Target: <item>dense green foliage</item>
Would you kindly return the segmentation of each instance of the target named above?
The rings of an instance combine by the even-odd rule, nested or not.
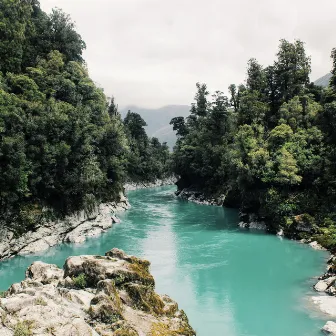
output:
[[[127,173],[130,180],[135,181],[151,180],[153,176],[159,178],[163,178],[169,175],[169,158],[170,156],[169,149],[166,143],[161,144],[157,138],[148,138],[144,128],[147,125],[139,114],[129,111],[124,120],[125,131],[129,140],[130,149],[127,165]]]
[[[174,151],[174,172],[182,177],[178,184],[180,188],[193,186],[203,190],[210,195],[226,195],[225,204],[240,207],[243,212],[255,213],[267,222],[270,230],[275,231],[282,227],[289,236],[313,236],[329,248],[336,248],[336,214],[335,210],[336,194],[336,50],[332,52],[333,65],[332,76],[329,87],[325,89],[309,83],[310,65],[310,58],[306,55],[303,43],[299,41],[291,43],[282,39],[274,65],[264,68],[253,58],[248,63],[246,84],[238,87],[234,85],[229,86],[230,98],[225,97],[222,92],[216,92],[211,98],[205,84],[197,84],[197,92],[190,116],[186,118],[174,118],[171,122],[179,138]]]
[[[0,3],[0,215],[0,225],[12,225],[19,231],[31,229],[44,218],[64,215],[83,209],[90,211],[98,202],[116,200],[123,187],[124,181],[134,178],[138,180],[152,180],[163,175],[165,163],[168,159],[168,150],[155,139],[148,139],[139,116],[132,114],[123,123],[113,99],[109,105],[102,90],[97,88],[89,76],[82,58],[82,53],[85,45],[69,17],[60,10],[54,10],[49,16],[41,10],[38,1],[5,0]]]

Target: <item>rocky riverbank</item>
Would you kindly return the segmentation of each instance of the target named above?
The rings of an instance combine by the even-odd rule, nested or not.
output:
[[[208,196],[202,192],[198,191],[197,189],[189,188],[184,188],[186,189],[179,190],[175,192],[175,195],[180,198],[185,200],[199,204],[205,205],[218,206],[226,206],[226,196],[221,194],[218,198]],[[254,214],[245,213],[241,212],[239,215],[240,222],[239,220],[238,226],[242,228],[251,229],[266,230],[266,222],[259,218]]]
[[[334,319],[336,319],[336,260],[336,256],[332,255],[329,259],[327,263],[327,268],[326,273],[318,278],[319,281],[314,285],[314,289],[320,294],[312,297],[312,302],[319,307],[321,311],[329,316]],[[333,321],[328,321],[326,325],[321,329],[328,335],[336,335],[336,323]],[[308,245],[314,248],[320,249],[321,247],[317,244],[313,244],[317,242],[313,242]]]
[[[314,288],[320,294],[317,296],[313,296],[312,301],[322,312],[330,316],[331,318],[336,319],[336,256],[331,256],[327,264],[327,272],[318,278],[318,281]],[[176,196],[182,199],[199,204],[218,206],[226,206],[226,199],[225,195],[221,195],[220,197],[216,198],[208,196],[196,188],[186,188],[175,192]],[[261,218],[252,213],[239,212],[239,220],[238,226],[242,228],[250,229],[267,230],[266,222]],[[336,335],[336,323],[329,320],[322,330],[329,335]],[[310,239],[301,239],[300,243],[308,244],[312,248],[319,250],[326,250],[320,244]],[[299,228],[303,231],[307,230],[304,223],[299,223]],[[277,233],[278,236],[284,236],[283,230],[279,230]]]
[[[102,204],[98,206],[90,213],[82,211],[67,217],[64,220],[42,223],[38,226],[35,231],[30,231],[18,237],[15,236],[14,232],[9,229],[4,228],[0,229],[0,260],[2,260],[17,255],[23,255],[33,253],[39,253],[61,243],[81,243],[85,241],[86,237],[90,237],[99,235],[111,227],[115,223],[121,221],[117,218],[116,213],[129,209],[130,205],[126,197],[122,193],[119,198],[120,202],[114,202]]]
[[[168,185],[173,185],[175,184],[177,179],[174,177],[167,177],[169,178],[162,179],[158,179],[153,182],[129,182],[124,185],[124,188],[126,192],[129,191],[140,189],[150,188],[163,186]]]
[[[0,228],[0,261],[18,255],[23,255],[42,252],[53,246],[63,243],[81,243],[85,241],[87,237],[97,236],[112,227],[113,223],[118,223],[121,221],[117,218],[116,213],[129,209],[130,205],[126,197],[122,194],[119,195],[120,202],[103,203],[96,207],[89,213],[82,211],[69,216],[62,220],[44,222],[38,225],[34,231],[29,231],[18,237],[15,234],[12,230],[5,228]],[[169,185],[173,185],[176,181],[176,177],[169,177],[169,178],[158,180],[152,183],[127,183],[124,187],[125,191]]]
[[[56,266],[38,262],[33,263],[26,271],[26,279],[20,283],[14,284],[3,294],[0,300],[0,335],[4,336],[29,335],[79,336],[86,335],[96,336],[100,335],[109,336],[163,336],[168,335],[192,336],[196,334],[189,324],[187,317],[183,311],[178,309],[178,304],[166,295],[161,296],[154,292],[154,280],[149,271],[150,262],[131,256],[126,256],[122,250],[114,249],[101,256],[84,256],[68,257],[62,270]]]
[[[186,188],[181,190],[177,190],[175,193],[176,196],[184,200],[185,200],[199,204],[207,205],[224,206],[225,196],[223,195],[217,198],[217,199],[212,197],[212,198],[207,196],[202,192],[196,189],[190,188]]]

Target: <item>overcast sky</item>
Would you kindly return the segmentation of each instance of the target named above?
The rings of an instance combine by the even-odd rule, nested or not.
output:
[[[335,21],[336,17],[336,0],[151,0],[40,0],[42,8],[49,13],[53,7],[58,7],[70,14],[87,45],[84,56],[88,64],[91,77],[102,86],[108,96],[113,94],[120,106],[137,105],[145,107],[158,107],[169,104],[189,104],[193,99],[196,81],[206,82],[211,90],[221,90],[226,92],[230,83],[240,84],[245,80],[246,64],[249,58],[254,57],[262,64],[267,66],[273,62],[280,38],[291,40],[300,39],[306,42],[306,50],[312,57],[312,70],[311,79],[315,80],[330,71],[331,66],[330,55],[331,48],[336,47]]]

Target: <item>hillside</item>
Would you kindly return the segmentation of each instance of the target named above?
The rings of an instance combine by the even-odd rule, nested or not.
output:
[[[332,75],[333,74],[329,73],[325,75],[315,81],[314,84],[319,86],[326,87],[329,85],[329,82],[332,76]]]
[[[135,106],[128,106],[120,110],[123,119],[126,115],[128,110],[140,114],[142,118],[146,121],[147,125],[146,130],[148,135],[156,137],[162,142],[166,142],[170,148],[173,148],[176,140],[176,136],[171,125],[169,125],[172,118],[179,116],[185,117],[189,115],[190,110],[190,106],[186,105],[169,105],[156,109],[152,109]]]

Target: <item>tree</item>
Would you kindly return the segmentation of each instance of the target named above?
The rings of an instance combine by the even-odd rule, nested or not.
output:
[[[264,71],[262,67],[257,61],[257,60],[253,58],[248,61],[247,76],[246,85],[247,89],[251,91],[255,91],[262,94],[264,91],[266,87],[266,76]]]
[[[288,235],[301,235],[295,223],[295,216],[301,214],[314,215],[315,231],[324,236],[322,229],[324,222],[323,218],[328,217],[332,227],[328,232],[336,232],[336,219],[334,207],[336,200],[336,131],[336,50],[332,51],[333,65],[331,85],[326,89],[317,88],[309,82],[310,60],[301,41],[289,42],[281,39],[276,60],[272,65],[263,67],[254,58],[248,61],[246,86],[230,85],[229,90],[229,101],[222,92],[216,91],[212,96],[212,103],[208,98],[209,94],[205,84],[197,84],[197,93],[188,118],[175,118],[172,122],[179,136],[173,155],[174,172],[182,177],[177,186],[198,188],[210,197],[225,194],[229,205],[239,204],[242,212],[253,212],[267,221],[269,230],[276,230],[281,226]],[[336,238],[332,238],[332,246],[336,247]]]
[[[277,59],[274,65],[275,79],[281,102],[287,102],[295,96],[303,93],[303,89],[310,83],[309,79],[309,75],[311,71],[311,59],[306,54],[303,41],[297,40],[293,43],[291,43],[285,40],[281,40],[277,55]]]
[[[21,71],[21,68],[26,37],[26,28],[31,17],[31,7],[29,2],[17,0],[4,0],[0,2],[0,34],[1,38],[0,45],[0,71],[5,74],[8,71],[17,73]]]
[[[196,104],[192,106],[191,113],[198,117],[204,117],[207,115],[209,104],[207,97],[210,94],[208,93],[206,84],[196,83],[197,92],[195,96],[195,98]]]
[[[119,115],[118,109],[118,105],[115,104],[115,99],[112,95],[112,98],[111,98],[108,110],[108,112],[111,118],[115,117],[115,116]]]
[[[86,46],[80,35],[75,31],[75,25],[72,21],[69,15],[64,13],[61,9],[53,9],[50,16],[51,32],[50,36],[51,42],[51,49],[60,51],[65,57],[67,61],[74,61],[83,62],[82,53]]]
[[[274,182],[284,185],[295,185],[300,183],[303,178],[297,174],[299,170],[296,161],[291,153],[286,150],[283,146],[276,154]]]
[[[186,136],[188,132],[184,117],[175,117],[170,121],[170,125],[173,125],[173,130],[176,131],[176,135],[182,137]]]

